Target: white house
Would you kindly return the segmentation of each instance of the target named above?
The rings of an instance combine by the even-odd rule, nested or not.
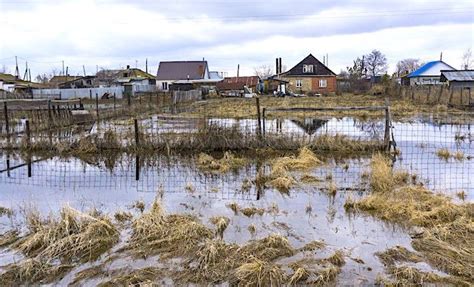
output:
[[[407,75],[406,78],[410,80],[406,82],[411,86],[424,85],[438,85],[442,84],[440,81],[441,75],[441,71],[450,71],[456,69],[447,64],[441,60],[429,62],[424,65],[418,69]]]
[[[165,62],[160,62],[156,79],[156,83],[159,90],[166,91],[170,90],[171,85],[175,84],[178,85],[191,85],[195,84],[206,85],[214,85],[222,79],[217,72],[210,72],[209,70],[207,61],[163,61]]]

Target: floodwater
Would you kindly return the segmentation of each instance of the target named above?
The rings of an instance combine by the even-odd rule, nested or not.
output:
[[[193,213],[207,225],[211,216],[225,216],[231,219],[230,224],[223,237],[226,241],[242,244],[249,240],[275,233],[285,235],[296,248],[314,240],[326,241],[329,250],[342,249],[346,255],[346,264],[338,278],[340,284],[362,285],[373,284],[378,273],[384,273],[383,266],[374,254],[396,245],[404,246],[410,249],[410,237],[407,230],[364,215],[346,213],[343,207],[346,197],[358,198],[366,194],[367,184],[361,176],[369,170],[370,158],[338,159],[327,158],[325,165],[313,169],[308,173],[322,179],[321,183],[306,184],[301,182],[286,195],[271,188],[258,189],[254,184],[247,190],[244,183],[253,181],[260,167],[269,172],[268,162],[252,162],[238,170],[224,174],[214,175],[200,171],[191,157],[169,157],[142,158],[123,155],[96,162],[86,162],[76,158],[23,158],[13,154],[9,155],[3,154],[0,158],[0,206],[14,209],[17,215],[10,218],[6,216],[0,217],[0,233],[21,222],[20,209],[25,208],[35,208],[45,215],[57,211],[64,205],[69,205],[79,210],[86,211],[95,208],[110,214],[120,210],[131,210],[131,205],[137,201],[144,201],[148,208],[157,196],[169,213]],[[467,201],[472,201],[474,196],[474,183],[472,177],[474,172],[473,145],[474,138],[470,125],[448,125],[422,120],[415,120],[411,122],[394,122],[393,135],[401,154],[395,158],[395,166],[417,174],[420,180],[433,190],[455,197],[456,192],[465,190]],[[328,118],[299,121],[289,120],[274,120],[265,122],[266,132],[297,133],[310,137],[320,134],[344,134],[353,138],[372,140],[383,137],[384,125],[380,122],[362,122],[349,118]],[[234,213],[227,205],[234,202],[243,207],[257,207],[273,211],[251,217]],[[210,119],[208,124],[239,125],[243,129],[256,128],[255,120],[235,120]],[[435,153],[441,148],[464,152],[464,160],[440,159]],[[1,250],[0,255],[0,266],[9,263],[16,259],[11,251]],[[337,186],[337,194],[333,197],[326,192],[330,180]],[[254,224],[257,232],[253,235],[247,228]],[[190,130],[196,128],[182,122],[183,129]],[[152,119],[149,123],[152,130],[164,126],[157,124],[154,128]],[[298,180],[302,174],[294,173],[294,177]],[[131,260],[128,265],[136,267]]]

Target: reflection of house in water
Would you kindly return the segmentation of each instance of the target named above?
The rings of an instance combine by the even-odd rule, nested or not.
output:
[[[327,120],[318,119],[310,118],[306,118],[302,120],[290,120],[302,129],[306,134],[311,135],[312,135],[324,125],[329,121]]]

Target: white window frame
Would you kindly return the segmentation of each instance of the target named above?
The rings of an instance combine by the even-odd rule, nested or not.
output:
[[[301,88],[302,86],[302,80],[298,80],[300,79],[296,80],[296,86],[297,88]]]
[[[303,65],[303,73],[313,73],[314,69],[314,66],[312,65]]]
[[[322,88],[327,88],[327,79],[320,79],[319,82],[319,87]]]
[[[168,82],[162,82],[162,90],[168,90]]]

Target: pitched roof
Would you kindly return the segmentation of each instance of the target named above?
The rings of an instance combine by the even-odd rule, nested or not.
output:
[[[444,71],[441,71],[441,82],[450,81],[466,82],[470,82],[474,81],[474,70],[465,70],[451,71],[447,71],[443,70]]]
[[[405,76],[409,78],[413,77],[430,76],[440,76],[441,74],[441,70],[454,70],[456,69],[442,61],[431,61],[422,66],[416,70]]]
[[[12,82],[12,83],[16,81],[17,81],[16,77],[13,75],[5,73],[0,73],[0,80],[3,81],[8,82]]]
[[[285,76],[335,76],[336,74],[332,71],[315,57],[311,54],[310,54],[291,69],[283,74]],[[303,65],[312,65],[314,66],[313,71],[312,73],[303,73]]]
[[[49,81],[49,83],[54,84],[58,84],[67,82],[73,80],[81,78],[81,76],[74,76],[68,75],[70,76],[53,76]]]
[[[204,79],[208,66],[207,61],[170,61],[168,62],[160,62],[156,80],[194,80]]]
[[[246,76],[242,77],[227,77],[221,82],[217,83],[216,87],[221,90],[240,90],[244,88],[244,86],[250,87],[254,87],[258,84],[260,80],[258,76]]]

